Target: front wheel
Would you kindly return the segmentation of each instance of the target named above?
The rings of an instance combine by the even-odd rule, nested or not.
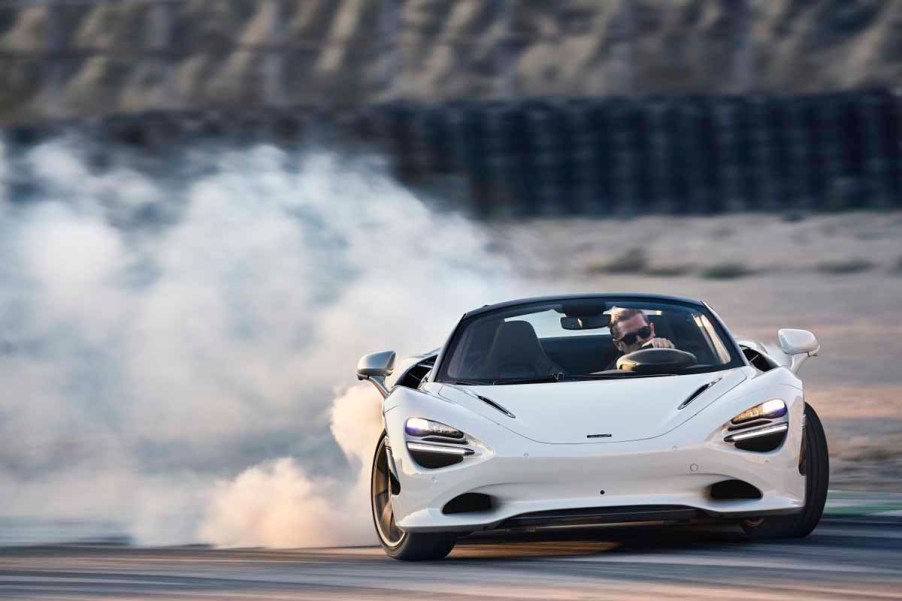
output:
[[[754,519],[748,519],[741,522],[742,528],[749,537],[757,539],[802,538],[811,533],[820,521],[826,500],[829,478],[829,461],[826,437],[821,423],[814,409],[806,404],[804,412],[805,421],[800,452],[799,470],[805,477],[806,487],[804,508],[800,513],[786,516],[776,516]]]
[[[389,466],[390,449],[387,443],[387,437],[384,431],[379,440],[374,457],[371,480],[371,506],[375,528],[383,548],[388,556],[398,560],[413,561],[438,560],[448,555],[456,542],[456,536],[448,533],[424,533],[406,532],[396,525],[392,505],[392,496],[400,492],[400,486]]]

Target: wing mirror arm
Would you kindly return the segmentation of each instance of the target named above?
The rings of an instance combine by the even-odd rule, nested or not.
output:
[[[388,388],[385,383],[385,378],[381,376],[362,376],[358,375],[358,380],[364,381],[368,381],[373,384],[382,396],[383,398],[387,398],[391,392]]]
[[[792,373],[797,373],[804,362],[809,358],[818,354],[816,353],[800,353],[791,356],[791,362],[789,368]]]
[[[790,363],[789,368],[792,373],[797,373],[804,362],[810,357],[817,356],[820,350],[820,345],[815,336],[812,332],[806,330],[786,329],[782,329],[778,331],[778,338],[780,346],[785,354],[790,357]]]
[[[387,386],[385,382],[386,377],[392,374],[396,355],[394,351],[383,351],[364,355],[359,361],[357,367],[357,378],[362,381],[366,380],[373,384],[382,396],[383,398],[387,398],[391,391]]]

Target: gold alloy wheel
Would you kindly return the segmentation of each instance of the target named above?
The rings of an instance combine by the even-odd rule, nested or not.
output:
[[[392,489],[392,477],[389,469],[388,458],[388,447],[385,436],[380,440],[374,459],[371,482],[371,502],[374,521],[378,535],[385,546],[396,547],[402,543],[407,534],[395,524],[391,501]]]

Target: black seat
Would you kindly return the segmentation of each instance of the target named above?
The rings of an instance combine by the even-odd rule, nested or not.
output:
[[[588,374],[604,370],[615,361],[619,354],[611,341],[611,336],[606,334],[595,335],[561,336],[540,339],[541,344],[547,356],[568,374]]]
[[[671,326],[670,321],[666,316],[660,315],[647,315],[646,318],[648,322],[654,325],[656,337],[669,339],[671,342],[675,342],[675,334]]]
[[[484,378],[511,378],[548,376],[564,371],[546,355],[531,324],[524,321],[513,321],[503,323],[498,327],[484,366]]]

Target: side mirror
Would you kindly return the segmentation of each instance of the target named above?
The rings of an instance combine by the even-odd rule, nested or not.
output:
[[[357,376],[358,380],[369,380],[377,389],[384,398],[388,396],[390,392],[385,384],[385,378],[392,373],[396,356],[395,351],[383,351],[365,355],[358,360],[357,369]]]
[[[817,355],[820,349],[820,345],[817,340],[816,336],[811,332],[806,330],[792,329],[782,329],[778,331],[778,339],[781,350],[792,359],[789,368],[793,373],[797,373],[801,365],[808,357]]]

